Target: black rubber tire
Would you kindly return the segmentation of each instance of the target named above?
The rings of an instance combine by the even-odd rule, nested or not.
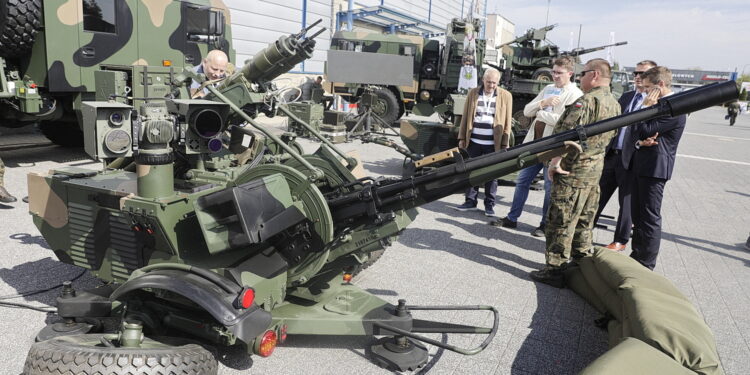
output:
[[[384,253],[386,249],[382,249],[380,250],[375,250],[370,253],[370,258],[365,262],[359,266],[352,272],[352,276],[356,276],[362,271],[366,269],[375,263],[381,258]]]
[[[83,147],[83,133],[77,123],[73,122],[51,121],[42,121],[40,124],[40,130],[47,138],[55,144],[64,147]]]
[[[525,116],[524,117],[523,110],[520,110],[515,112],[512,115],[512,119],[516,121],[516,125],[519,131],[520,130],[531,131],[530,127],[533,119]]]
[[[0,0],[0,55],[7,58],[21,57],[28,53],[33,46],[37,32],[41,28],[42,12],[42,4],[41,0]]]
[[[531,79],[549,82],[553,82],[552,70],[549,68],[538,68],[533,74]]]
[[[379,88],[374,90],[374,93],[378,96],[380,104],[386,106],[382,112],[376,111],[372,111],[377,115],[388,125],[391,125],[400,118],[399,113],[399,104],[394,93],[389,90],[385,88]]]
[[[82,375],[105,374],[113,375],[136,374],[148,375],[153,374],[194,374],[198,375],[209,374],[217,374],[218,368],[217,361],[209,351],[196,344],[186,344],[181,340],[171,338],[157,341],[146,338],[143,344],[160,347],[148,349],[140,348],[113,348],[98,344],[103,334],[84,334],[86,335],[65,336],[33,344],[29,351],[24,367],[23,375],[48,375],[71,374]],[[163,346],[158,344],[164,342]],[[173,344],[181,346],[171,346]]]

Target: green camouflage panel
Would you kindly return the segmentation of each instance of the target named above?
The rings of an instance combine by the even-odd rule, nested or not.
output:
[[[609,87],[596,87],[567,107],[555,126],[553,134],[572,129],[579,125],[585,125],[619,115],[621,111],[621,107],[610,91]],[[566,183],[576,187],[585,187],[592,183],[598,183],[602,171],[605,148],[616,132],[613,131],[591,137],[586,140],[587,147],[583,153],[572,152],[562,159],[561,167],[571,173],[566,176],[557,176],[566,180]]]
[[[166,0],[127,0],[123,1],[103,0],[82,1],[78,0],[44,0],[43,5],[43,18],[44,30],[37,34],[31,56],[46,56],[46,58],[32,58],[28,66],[21,66],[21,71],[42,87],[47,81],[49,92],[94,92],[94,72],[105,66],[128,66],[133,65],[162,66],[164,60],[169,60],[178,73],[186,65],[197,65],[210,49],[224,49],[230,57],[230,61],[234,61],[234,52],[229,45],[231,40],[229,11],[223,1],[215,0],[170,1]],[[207,20],[209,11],[224,13],[225,27],[223,38],[213,37],[206,40],[188,40],[189,20],[204,16]],[[211,9],[197,10],[198,6],[209,6]]]
[[[600,193],[598,182],[601,176],[605,149],[615,132],[612,131],[591,137],[586,140],[587,148],[581,153],[574,151],[569,153],[562,159],[561,166],[564,170],[569,171],[569,175],[556,175],[553,182],[546,222],[546,262],[549,266],[558,267],[567,262],[571,257],[587,253],[591,247],[593,220],[597,210]],[[553,133],[574,129],[578,125],[585,125],[619,115],[621,111],[621,107],[610,91],[609,87],[596,87],[572,104],[568,106],[556,125]]]

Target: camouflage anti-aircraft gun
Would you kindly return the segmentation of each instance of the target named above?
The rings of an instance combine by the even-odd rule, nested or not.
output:
[[[66,146],[81,146],[83,135],[79,124],[81,101],[106,100],[110,94],[139,97],[165,96],[171,76],[189,65],[197,65],[210,49],[223,49],[233,62],[235,57],[231,44],[228,8],[219,0],[154,1],[146,0],[0,0],[0,117],[2,126],[15,127],[36,123],[44,134],[54,143]]]
[[[532,120],[523,115],[523,109],[544,87],[553,82],[552,67],[554,60],[562,56],[574,57],[576,74],[584,68],[579,56],[601,50],[609,47],[625,45],[627,41],[590,48],[577,48],[570,51],[560,51],[560,47],[546,40],[547,33],[556,27],[556,23],[539,29],[530,29],[523,35],[511,41],[498,45],[495,49],[510,48],[510,53],[502,55],[506,61],[501,85],[513,94],[513,119],[517,122],[519,129],[527,130]],[[613,77],[613,92],[618,98],[624,91],[621,76]],[[627,84],[627,76],[624,83]]]
[[[552,82],[552,77],[551,68],[554,60],[562,56],[568,56],[573,57],[576,63],[581,63],[579,56],[615,46],[626,45],[627,41],[590,48],[576,48],[570,51],[560,51],[558,46],[547,41],[546,34],[558,25],[554,24],[538,29],[530,29],[523,35],[511,41],[501,44],[495,47],[499,50],[508,45],[512,50],[511,54],[504,56],[505,60],[509,62],[509,66],[512,70],[514,77]]]
[[[452,163],[435,169],[414,163],[405,178],[384,179],[356,176],[356,162],[344,158],[326,143],[314,153],[302,155],[274,138],[276,153],[259,152],[245,163],[220,163],[216,155],[227,152],[217,135],[231,128],[230,145],[241,144],[248,129],[226,125],[234,115],[255,123],[235,102],[263,95],[247,88],[262,79],[248,80],[259,70],[274,72],[273,66],[299,58],[300,48],[294,56],[284,54],[281,40],[267,48],[219,88],[207,86],[217,100],[151,100],[136,112],[128,105],[96,102],[87,104],[86,127],[105,130],[92,139],[98,151],[116,144],[135,156],[136,171],[63,168],[29,176],[29,209],[37,227],[60,261],[85,267],[108,284],[94,290],[78,291],[66,286],[57,301],[57,314],[65,320],[45,328],[29,352],[24,372],[31,374],[42,372],[41,368],[57,368],[64,373],[75,365],[76,374],[141,372],[144,365],[170,366],[173,372],[215,373],[216,363],[209,353],[194,345],[181,345],[177,339],[144,339],[148,337],[185,334],[221,345],[246,344],[249,351],[266,357],[291,334],[386,336],[371,348],[374,362],[399,370],[415,369],[427,361],[426,343],[464,354],[476,354],[487,346],[498,329],[498,312],[490,306],[410,306],[400,300],[396,306],[351,284],[351,274],[390,244],[416,216],[416,207],[562,153],[576,141],[632,123],[664,115],[685,113],[737,98],[737,87],[733,83],[712,85],[664,98],[654,107],[473,159],[464,159],[459,152],[451,152]],[[421,310],[485,310],[494,313],[494,325],[489,328],[414,319],[411,313]],[[474,349],[461,348],[419,335],[427,333],[486,333],[486,338]],[[112,137],[120,142],[110,143],[107,135],[116,130],[129,131],[134,141],[129,147],[125,137]],[[176,158],[189,166],[175,177]],[[110,326],[121,327],[115,332],[94,332]],[[199,148],[190,149],[188,139],[195,140]],[[297,40],[288,45],[305,46],[304,40]]]

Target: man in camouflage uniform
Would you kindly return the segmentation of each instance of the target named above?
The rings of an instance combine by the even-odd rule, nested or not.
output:
[[[570,259],[586,255],[591,250],[593,220],[598,207],[600,190],[599,183],[603,167],[606,146],[614,135],[614,131],[587,138],[582,152],[573,151],[562,157],[556,157],[550,161],[549,175],[553,182],[545,231],[546,239],[546,266],[543,270],[532,271],[530,275],[532,279],[558,287],[564,287],[562,269]],[[579,125],[585,125],[619,115],[622,109],[610,90],[611,69],[608,62],[602,59],[589,60],[580,74],[581,88],[585,94],[572,104],[568,106],[556,124],[553,134],[572,129]]]
[[[17,201],[16,197],[12,196],[4,187],[4,180],[5,166],[1,158],[0,160],[0,203],[11,203]]]

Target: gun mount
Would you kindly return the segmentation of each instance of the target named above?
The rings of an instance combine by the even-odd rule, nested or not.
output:
[[[422,342],[464,354],[477,354],[489,344],[498,328],[498,311],[489,306],[426,307],[392,304],[351,284],[351,277],[378,252],[382,252],[414,220],[418,206],[562,153],[580,137],[605,133],[634,122],[694,111],[737,98],[737,87],[732,82],[711,85],[661,99],[658,105],[471,160],[453,152],[452,163],[438,168],[414,167],[401,179],[379,179],[355,175],[355,163],[348,162],[332,145],[324,144],[313,154],[303,154],[267,132],[273,143],[242,142],[252,131],[231,122],[234,115],[262,129],[246,112],[246,106],[259,103],[266,94],[242,77],[229,79],[227,86],[208,86],[214,100],[167,99],[164,103],[148,103],[135,112],[128,105],[105,102],[88,103],[87,128],[102,129],[98,151],[135,155],[136,171],[63,168],[40,174],[29,174],[29,210],[36,226],[61,261],[83,267],[110,284],[93,291],[67,291],[58,300],[58,314],[67,321],[41,331],[42,340],[69,332],[90,333],[94,325],[75,322],[76,317],[95,322],[118,317],[126,323],[117,337],[124,348],[139,344],[128,337],[178,331],[222,345],[245,343],[252,352],[266,357],[290,334],[378,335],[392,337],[373,346],[374,361],[398,370],[415,370],[428,359]],[[491,311],[494,316],[492,328],[414,320],[412,312],[426,309]],[[475,348],[461,348],[418,335],[425,332],[486,334],[486,338]],[[228,145],[259,151],[242,163],[219,136],[228,128],[233,132]],[[274,154],[262,151],[272,143],[280,147]],[[187,134],[192,134],[198,148],[190,149]],[[183,173],[176,173],[177,163],[186,163]],[[270,77],[277,73],[267,69],[260,77]]]

